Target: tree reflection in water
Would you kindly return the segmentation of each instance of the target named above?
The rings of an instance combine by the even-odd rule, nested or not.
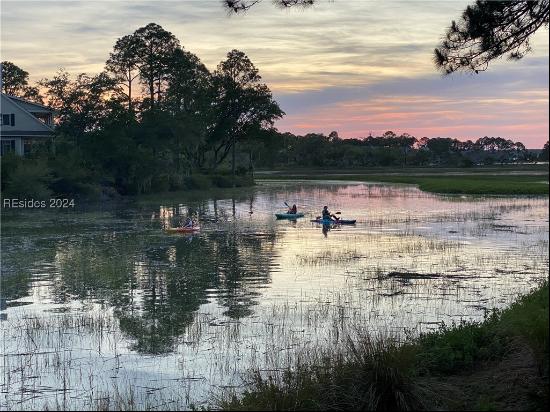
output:
[[[276,237],[275,231],[239,231],[237,227],[231,225],[227,230],[211,231],[192,236],[157,236],[155,244],[145,236],[130,233],[106,235],[99,238],[83,238],[78,241],[58,242],[56,256],[59,273],[53,280],[51,286],[54,298],[58,303],[89,299],[113,308],[121,328],[134,342],[132,349],[142,353],[165,353],[171,351],[188,326],[194,322],[197,312],[202,304],[214,302],[224,309],[223,314],[233,320],[251,315],[258,296],[257,287],[270,282],[270,261]],[[166,225],[163,219],[171,219],[174,214],[164,208],[160,214],[162,225]],[[190,211],[176,208],[176,215]],[[231,205],[231,215],[235,208]]]

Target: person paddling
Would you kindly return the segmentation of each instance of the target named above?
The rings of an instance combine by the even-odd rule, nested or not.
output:
[[[288,209],[288,214],[297,214],[297,208],[296,204],[292,204],[294,205]]]
[[[322,212],[322,219],[325,220],[331,220],[338,221],[339,219],[336,215],[332,214],[328,209],[328,206],[325,205]]]

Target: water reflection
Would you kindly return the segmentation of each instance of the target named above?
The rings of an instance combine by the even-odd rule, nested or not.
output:
[[[212,298],[209,291],[215,290],[218,303],[226,309],[224,315],[237,319],[250,314],[258,296],[254,288],[258,284],[269,283],[269,264],[264,257],[270,256],[276,233],[242,234],[232,231],[210,233],[203,236],[177,237],[155,244],[148,244],[131,236],[108,243],[86,242],[61,246],[57,259],[60,275],[52,280],[51,289],[53,301],[59,304],[75,299],[82,300],[91,299],[105,303],[114,308],[122,329],[134,342],[132,349],[146,353],[160,353],[172,350],[177,339],[191,322],[201,305],[209,302]]]
[[[163,200],[106,210],[59,213],[27,212],[4,214],[2,224],[2,314],[10,315],[0,325],[5,331],[6,353],[17,354],[28,345],[31,352],[101,347],[98,351],[78,355],[92,360],[73,373],[75,387],[86,374],[102,378],[108,388],[114,370],[105,359],[119,359],[120,351],[132,359],[129,371],[147,370],[130,378],[131,386],[157,380],[172,391],[183,370],[202,376],[195,384],[204,392],[213,385],[223,385],[263,354],[272,364],[281,361],[277,356],[291,357],[291,349],[315,342],[333,345],[354,324],[368,325],[370,330],[400,333],[406,328],[418,331],[464,317],[480,319],[486,308],[504,305],[548,275],[548,198],[524,198],[442,197],[423,193],[412,187],[337,183],[331,184],[276,182],[263,185],[239,197]],[[358,222],[355,226],[328,226],[310,222],[326,203]],[[163,231],[189,216],[199,219],[202,231],[190,235],[168,234]],[[276,221],[274,215],[289,198],[307,213],[303,219]],[[35,385],[58,384],[59,370],[47,368],[29,371]],[[64,332],[75,318],[86,325],[73,334]],[[41,328],[26,329],[30,318],[39,320]],[[31,341],[17,330],[37,330]],[[53,322],[61,331],[48,334],[47,322]],[[152,365],[147,354],[162,354]],[[28,406],[41,406],[38,396]]]

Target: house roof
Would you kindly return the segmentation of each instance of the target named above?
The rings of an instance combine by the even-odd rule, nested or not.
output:
[[[21,103],[25,105],[26,106],[33,106],[41,111],[46,112],[55,112],[55,110],[45,105],[30,101],[17,96],[12,95],[3,93],[4,95],[13,101],[15,100],[16,103]]]
[[[1,134],[5,136],[14,135],[51,135],[54,129],[34,116],[26,107],[34,107],[41,108],[41,112],[46,112],[45,106],[26,101],[26,100],[2,93],[1,94],[1,100],[0,100],[3,112],[5,106],[12,107],[7,110],[15,110],[15,112],[20,114],[24,119],[23,127],[20,127],[21,123],[18,121],[16,127],[7,125],[0,126]],[[48,109],[47,112],[54,112]]]

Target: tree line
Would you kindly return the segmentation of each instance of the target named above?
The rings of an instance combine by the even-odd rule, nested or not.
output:
[[[275,121],[284,115],[252,61],[241,51],[232,49],[214,71],[209,71],[196,55],[186,50],[174,35],[155,23],[151,23],[117,40],[106,61],[104,71],[94,75],[83,73],[73,77],[61,68],[53,77],[40,80],[37,86],[29,86],[27,72],[10,62],[2,63],[3,92],[47,104],[57,111],[55,147],[35,152],[30,159],[4,159],[2,189],[22,190],[23,181],[35,181],[39,187],[27,188],[27,192],[54,192],[58,194],[87,192],[100,185],[122,194],[139,194],[157,190],[173,190],[209,184],[225,186],[246,184],[247,179],[238,177],[243,172],[237,168],[237,145],[250,145],[263,131],[272,129]]]
[[[327,167],[342,168],[392,166],[444,166],[465,167],[481,165],[542,161],[548,161],[548,141],[541,151],[529,151],[522,143],[499,137],[483,137],[476,140],[461,141],[457,139],[441,137],[431,138],[423,137],[419,139],[407,133],[399,134],[388,131],[379,136],[370,136],[363,138],[353,138],[341,139],[335,130],[328,135],[314,133],[298,136],[291,133],[281,133],[275,130],[264,131],[263,144],[254,151],[256,162],[264,167]]]

